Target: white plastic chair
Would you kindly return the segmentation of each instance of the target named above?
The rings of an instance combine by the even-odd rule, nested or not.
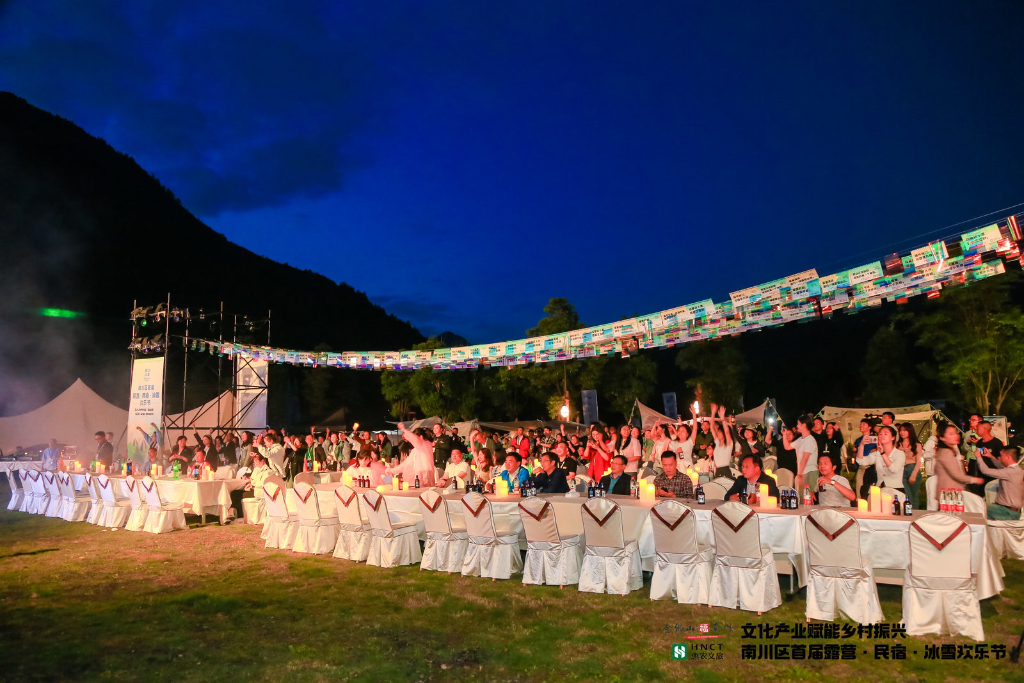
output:
[[[579,591],[626,595],[641,588],[643,583],[640,556],[637,539],[625,539],[622,523],[621,510],[617,504],[606,498],[595,498],[584,502],[581,512],[585,539],[586,543],[579,585]]]
[[[62,512],[63,504],[63,497],[59,485],[56,473],[52,472],[43,472],[43,483],[48,495],[48,502],[44,515],[48,517],[60,517]]]
[[[450,515],[447,504],[440,494],[433,490],[429,490],[419,496],[420,509],[425,527],[426,538],[420,565],[420,570],[444,571],[452,573],[461,571],[468,545],[468,536],[463,515]]]
[[[717,506],[712,512],[712,525],[715,547],[715,570],[712,580],[710,605],[715,606],[754,611],[760,614],[781,605],[781,596],[773,552],[761,545],[758,515],[746,505],[730,501]]]
[[[469,541],[461,572],[463,576],[477,576],[494,579],[509,579],[514,574],[523,573],[523,563],[519,552],[518,535],[511,530],[510,521],[506,518],[495,521],[489,499],[477,493],[468,493],[461,501],[464,508],[464,517]]]
[[[124,528],[128,531],[142,531],[145,526],[145,522],[148,515],[148,508],[143,501],[141,485],[140,481],[129,475],[125,481],[125,486],[128,490],[128,499],[131,510]]]
[[[696,520],[691,508],[676,500],[662,500],[651,509],[651,519],[656,557],[650,592],[651,600],[675,600],[681,604],[708,604],[714,565],[714,549],[697,545]]]
[[[862,624],[878,623],[884,620],[870,562],[861,552],[859,523],[848,514],[832,509],[818,509],[810,512],[805,523],[810,573],[807,584],[806,619],[834,621],[837,606],[842,616]]]
[[[63,500],[62,519],[71,522],[86,521],[91,507],[91,498],[87,495],[79,495],[75,490],[72,476],[64,471],[58,474]]]
[[[777,476],[777,484],[781,486],[794,487],[795,475],[792,471],[785,468],[772,471]]]
[[[339,532],[337,516],[325,517],[321,516],[316,490],[310,484],[303,482],[296,482],[293,489],[295,494],[299,524],[292,550],[297,553],[320,554],[332,553],[336,546]]]
[[[14,469],[6,471],[6,477],[11,489],[11,497],[6,509],[15,511],[19,510],[24,499],[25,494],[24,489]]]
[[[370,526],[362,521],[359,496],[352,488],[342,485],[335,489],[334,493],[339,522],[339,534],[333,555],[335,558],[361,562],[367,561],[372,535]]]
[[[116,482],[103,473],[96,477],[96,486],[102,501],[103,510],[97,524],[104,527],[117,528],[124,527],[132,510],[130,504],[127,500],[117,498],[115,494]]]
[[[265,548],[290,549],[293,545],[298,532],[298,514],[289,512],[285,501],[286,489],[283,479],[276,474],[267,478],[264,487],[267,516],[261,537],[265,539]]]
[[[159,494],[157,483],[149,476],[145,476],[139,484],[142,488],[142,494],[145,500],[147,515],[144,524],[143,531],[156,534],[170,532],[177,530],[187,529],[182,503],[164,503]]]
[[[549,502],[539,498],[527,498],[519,503],[518,507],[528,544],[523,573],[523,583],[538,585],[548,584],[562,587],[579,583],[583,554],[582,539],[580,535],[561,535],[558,530],[554,508]]]
[[[709,482],[701,484],[705,495],[705,500],[724,500],[728,489],[717,483],[713,482]]]
[[[385,496],[371,489],[362,495],[371,530],[371,541],[366,564],[386,568],[420,563],[421,557],[416,523],[411,521],[401,521],[396,514],[393,520],[388,512]]]
[[[975,578],[971,570],[971,533],[969,527],[959,517],[939,513],[925,515],[912,522],[909,529],[910,565],[905,571],[903,593],[903,618],[908,635],[944,634],[969,636],[977,641],[984,640],[979,601],[975,591]]]

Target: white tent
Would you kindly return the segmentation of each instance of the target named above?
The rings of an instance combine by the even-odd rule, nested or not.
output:
[[[63,444],[76,447],[80,459],[85,459],[96,451],[94,436],[97,431],[113,432],[115,436],[115,454],[123,452],[124,436],[127,426],[128,412],[110,403],[91,390],[81,379],[77,379],[70,387],[44,406],[24,414],[0,419],[0,448],[6,453],[12,453],[17,446],[28,447],[45,443],[52,438]]]
[[[190,438],[194,428],[198,428],[203,435],[210,429],[220,426],[229,427],[234,414],[234,400],[230,391],[226,391],[220,395],[196,408],[185,412],[165,416],[164,421],[166,436],[165,444],[168,448],[180,435],[184,434]]]
[[[842,432],[845,443],[852,444],[860,436],[859,427],[861,420],[868,416],[879,416],[885,412],[891,412],[895,414],[895,424],[909,422],[914,426],[918,439],[923,442],[931,435],[934,422],[940,418],[948,420],[941,412],[932,408],[929,403],[920,405],[888,408],[850,408],[826,406],[818,414],[827,421],[833,421],[837,423]]]
[[[640,414],[642,426],[642,429],[649,429],[659,420],[665,424],[674,424],[676,421],[654,410],[643,404],[637,399],[635,404]]]
[[[765,424],[765,412],[769,404],[769,400],[765,399],[763,403],[756,407],[736,415],[735,418],[736,422],[742,424]]]

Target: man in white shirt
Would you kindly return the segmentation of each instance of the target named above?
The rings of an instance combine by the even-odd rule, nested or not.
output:
[[[849,507],[851,501],[855,500],[856,496],[848,480],[844,477],[835,473],[834,463],[826,452],[818,457],[817,502],[818,506],[839,507]]]
[[[445,467],[444,474],[437,482],[438,486],[446,487],[450,486],[453,481],[456,489],[464,489],[470,473],[470,463],[463,460],[463,452],[458,448],[453,448],[451,452],[451,456]]]
[[[57,445],[57,439],[50,439],[48,448],[43,450],[41,464],[44,471],[57,471],[59,468],[59,461],[61,452]]]
[[[795,480],[795,488],[800,496],[805,486],[815,491],[818,475],[818,446],[817,441],[812,433],[813,419],[810,415],[802,415],[797,422],[797,430],[801,436],[792,445],[797,454],[798,471]]]

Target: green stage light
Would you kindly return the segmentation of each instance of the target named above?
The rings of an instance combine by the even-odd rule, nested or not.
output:
[[[74,318],[83,317],[86,315],[81,312],[77,312],[63,309],[51,308],[41,308],[36,312],[41,316],[45,317],[66,318]]]

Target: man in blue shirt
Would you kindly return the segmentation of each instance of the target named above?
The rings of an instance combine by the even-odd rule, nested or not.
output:
[[[612,456],[610,463],[611,474],[606,475],[602,478],[600,483],[602,488],[609,494],[618,495],[630,495],[631,481],[630,475],[625,474],[625,468],[627,464],[627,457],[620,455]]]
[[[44,449],[42,456],[42,467],[44,471],[55,471],[59,469],[59,460],[61,452],[57,445],[57,439],[50,439],[48,448]]]
[[[529,472],[521,466],[522,457],[517,451],[508,451],[506,455],[505,464],[505,469],[500,472],[499,477],[508,483],[510,493],[514,488],[517,480],[521,489],[529,479]]]

